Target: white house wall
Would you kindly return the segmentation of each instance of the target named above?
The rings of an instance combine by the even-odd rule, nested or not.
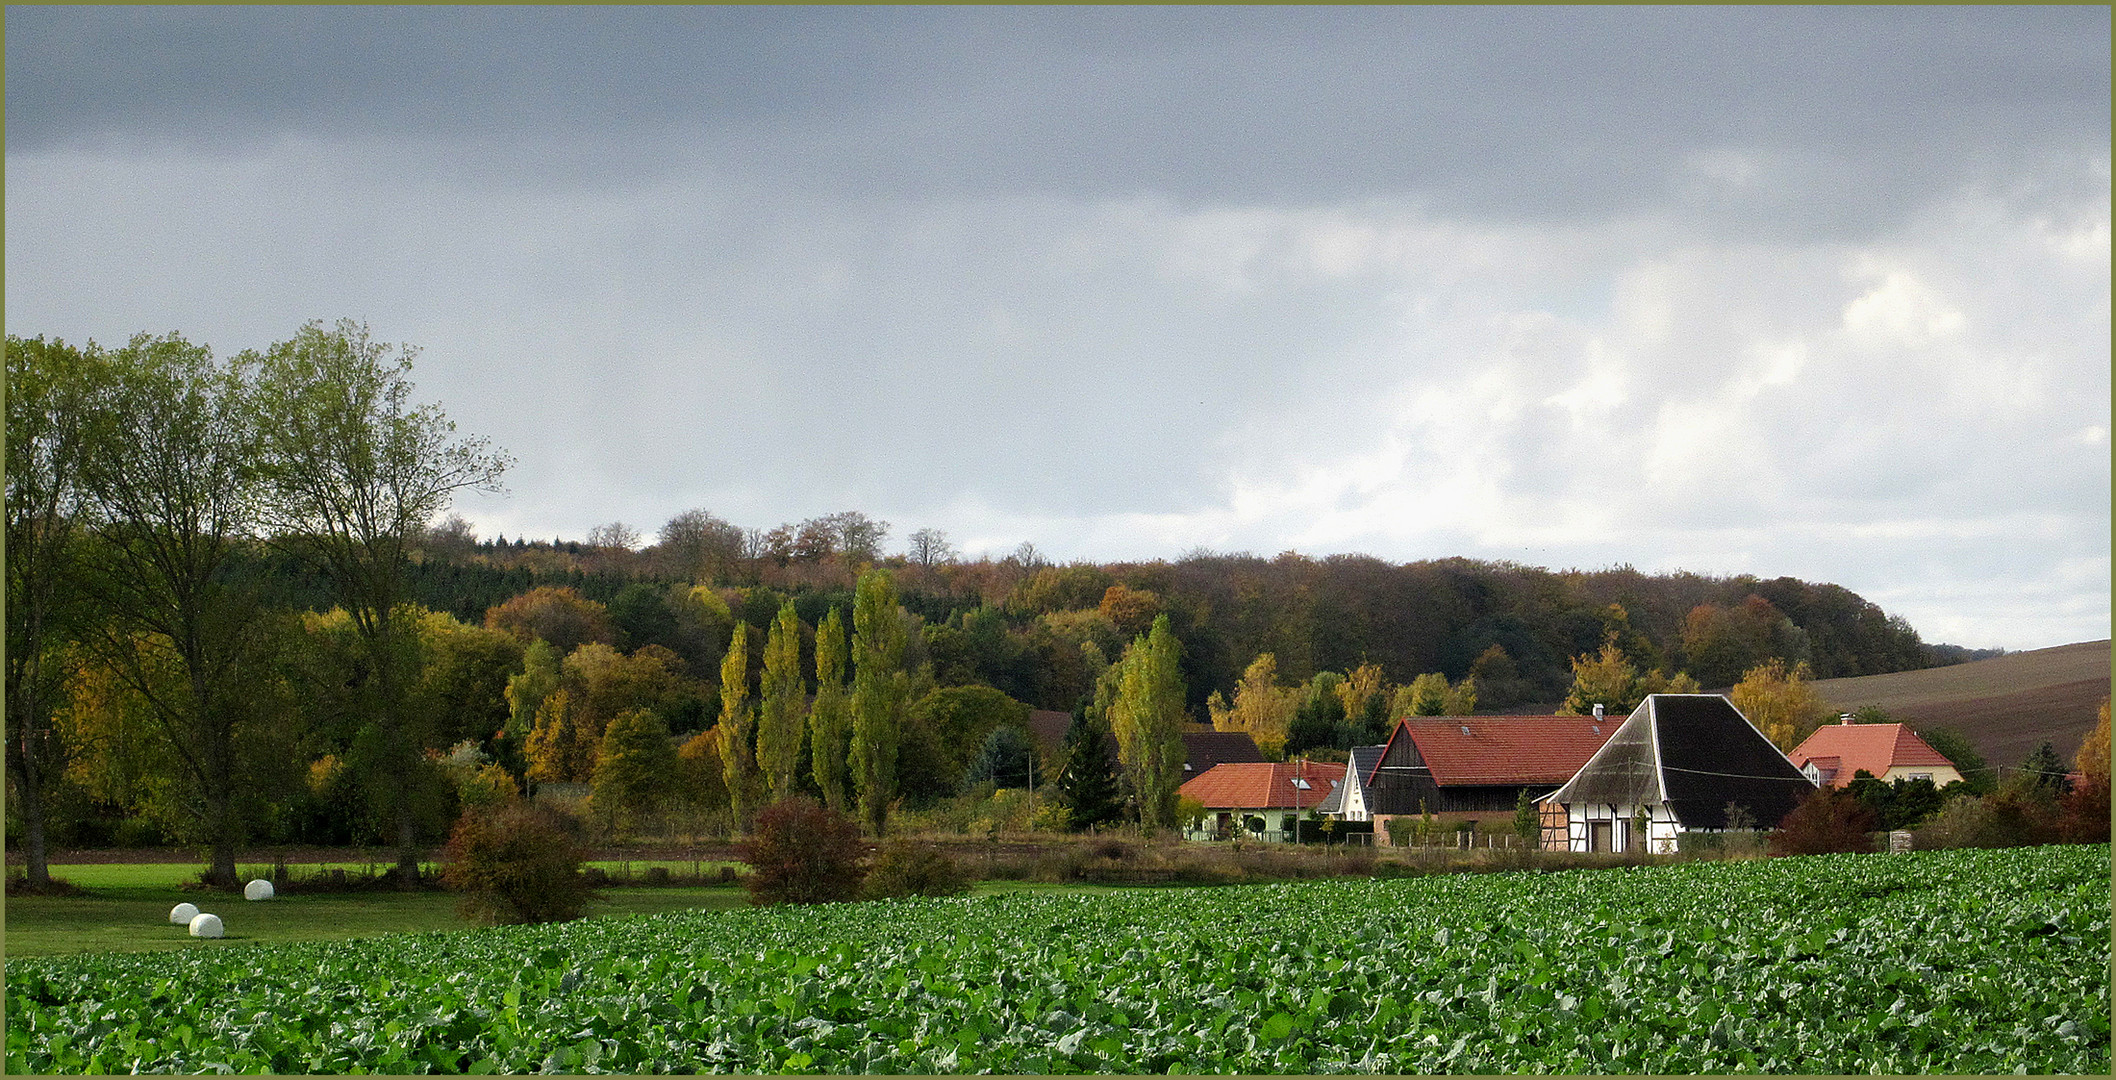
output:
[[[1569,850],[1577,852],[1590,851],[1590,829],[1593,822],[1610,822],[1612,850],[1616,852],[1632,851],[1631,825],[1639,809],[1635,804],[1567,804]],[[1676,851],[1679,826],[1664,804],[1647,804],[1646,809],[1649,819],[1646,838],[1647,851],[1658,854],[1670,854]]]

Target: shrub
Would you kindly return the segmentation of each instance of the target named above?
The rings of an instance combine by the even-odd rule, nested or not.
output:
[[[571,821],[557,811],[517,799],[488,810],[471,809],[460,818],[447,842],[442,884],[461,895],[457,908],[465,918],[498,924],[548,923],[576,919],[593,892],[581,871],[582,857]]]
[[[959,896],[969,891],[971,880],[955,860],[933,845],[899,841],[884,847],[874,859],[865,879],[864,894],[872,898],[915,896]]]
[[[1914,847],[1921,850],[2005,846],[2004,839],[1983,798],[1972,796],[1952,798],[1921,827],[1913,832]]]
[[[870,845],[862,839],[857,821],[803,796],[779,801],[759,812],[750,836],[736,846],[737,857],[753,868],[745,882],[754,904],[812,904],[855,899],[859,895]]]
[[[1876,827],[1875,814],[1849,793],[1826,787],[1811,793],[1780,822],[1779,830],[1770,840],[1770,852],[1774,855],[1803,855],[1837,853],[1871,852],[1875,848],[1869,835]]]

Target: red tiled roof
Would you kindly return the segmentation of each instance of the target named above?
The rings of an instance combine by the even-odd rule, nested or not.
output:
[[[1332,781],[1342,781],[1346,766],[1342,763],[1316,762],[1223,762],[1182,784],[1178,793],[1195,799],[1209,809],[1313,808],[1329,794]],[[1304,791],[1292,783],[1296,777],[1306,779],[1310,786]]]
[[[1840,759],[1832,786],[1848,785],[1859,770],[1865,770],[1880,778],[1895,766],[1953,766],[1952,762],[1929,746],[1904,724],[1839,724],[1821,727],[1786,756],[1798,767],[1816,759],[1820,768],[1829,764],[1818,759],[1833,757]]]
[[[1402,719],[1391,739],[1410,737],[1438,786],[1546,784],[1568,782],[1623,722],[1609,717],[1536,715],[1526,716],[1416,717]]]

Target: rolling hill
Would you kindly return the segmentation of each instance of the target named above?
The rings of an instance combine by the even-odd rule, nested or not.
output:
[[[1958,730],[1994,766],[2016,766],[2045,739],[2069,762],[2096,721],[2099,703],[2111,693],[2111,641],[2101,639],[1942,667],[1869,676],[1820,680],[1814,686],[1824,698],[1846,711],[1873,704],[1915,727],[1936,726]]]

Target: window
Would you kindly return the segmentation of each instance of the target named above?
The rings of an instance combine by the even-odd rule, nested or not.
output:
[[[1929,773],[1910,773],[1907,778],[1912,781],[1921,781],[1932,782],[1933,778],[1933,774]]]
[[[1303,790],[1311,790],[1312,786],[1305,778],[1292,778],[1291,783],[1295,788]]]

